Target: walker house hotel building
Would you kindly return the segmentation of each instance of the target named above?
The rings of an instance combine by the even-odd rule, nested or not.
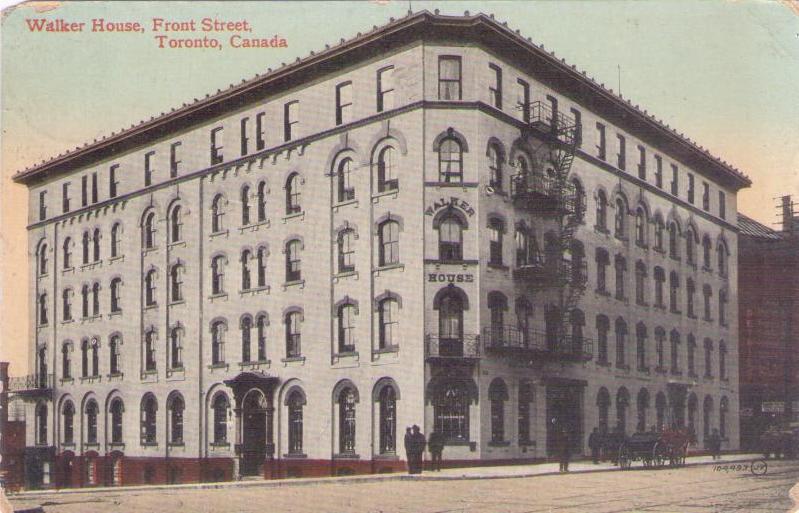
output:
[[[27,420],[26,477],[28,487],[112,485],[389,472],[405,469],[404,431],[413,424],[445,435],[444,464],[470,465],[540,460],[552,453],[554,433],[565,429],[575,454],[584,454],[591,429],[635,431],[677,426],[693,429],[700,442],[718,427],[726,450],[738,448],[737,226],[736,192],[751,184],[746,176],[583,73],[486,15],[445,16],[423,10],[226,89],[17,173],[14,180],[29,189],[30,376],[11,381],[14,401],[24,401]]]

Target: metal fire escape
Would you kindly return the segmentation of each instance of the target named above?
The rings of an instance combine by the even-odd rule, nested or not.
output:
[[[523,129],[523,136],[545,161],[547,169],[523,169],[511,177],[511,195],[516,205],[540,217],[554,221],[557,237],[556,249],[550,248],[540,280],[532,285],[541,288],[557,287],[558,297],[557,334],[552,326],[543,335],[541,352],[559,358],[584,360],[592,358],[593,344],[580,333],[573,333],[571,327],[572,315],[585,291],[587,275],[585,253],[574,254],[574,235],[583,218],[585,209],[584,198],[571,178],[570,173],[581,131],[575,120],[551,108],[548,104],[537,101],[519,107],[525,111],[529,110],[529,122]]]

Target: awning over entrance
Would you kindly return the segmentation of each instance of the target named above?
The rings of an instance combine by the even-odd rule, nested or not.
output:
[[[257,389],[263,392],[264,396],[271,398],[274,387],[279,381],[277,377],[258,372],[242,372],[232,379],[223,382],[232,389],[237,408],[241,408],[241,403],[247,392],[253,389]]]

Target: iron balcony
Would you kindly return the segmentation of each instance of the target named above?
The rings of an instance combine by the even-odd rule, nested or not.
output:
[[[476,334],[465,334],[458,336],[449,336],[437,334],[428,334],[426,337],[426,358],[433,361],[438,360],[476,360],[481,357],[480,344],[480,337]]]
[[[552,360],[564,360],[583,361],[593,359],[593,341],[585,337],[568,334],[561,338],[556,335],[530,329],[525,329],[509,325],[491,326],[483,328],[482,337],[486,352],[510,356],[535,357]]]

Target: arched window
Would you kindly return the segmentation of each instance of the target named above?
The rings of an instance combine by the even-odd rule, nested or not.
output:
[[[222,365],[225,361],[225,350],[224,352],[226,324],[222,320],[213,322],[211,327],[212,345],[212,365]]]
[[[626,368],[626,343],[628,332],[627,325],[623,318],[620,317],[615,320],[616,348],[616,367]]]
[[[170,339],[169,356],[170,368],[173,370],[177,370],[183,368],[182,355],[182,347],[183,329],[179,326],[175,326],[170,329]]]
[[[463,243],[462,231],[463,229],[460,219],[453,215],[446,215],[441,221],[438,227],[439,243],[439,259],[443,261],[460,261],[463,257],[463,253],[462,249]]]
[[[687,360],[688,372],[689,376],[694,377],[696,376],[695,358],[696,348],[696,343],[695,338],[693,334],[689,334],[687,338]]]
[[[157,441],[156,419],[157,413],[157,404],[154,394],[148,393],[143,397],[141,405],[141,445],[154,445]]]
[[[655,250],[662,252],[664,251],[664,223],[662,217],[658,214],[657,214],[654,221],[655,227]]]
[[[718,301],[719,323],[723,326],[727,326],[727,317],[726,313],[727,307],[727,291],[723,289],[719,291]]]
[[[463,175],[462,168],[463,164],[462,157],[462,148],[459,141],[451,137],[447,137],[441,143],[439,147],[439,181],[446,183],[459,183],[463,181]]]
[[[666,398],[664,392],[658,392],[655,403],[656,411],[656,429],[659,433],[664,429],[666,412]]]
[[[705,284],[703,287],[704,311],[704,319],[709,321],[712,320],[711,303],[712,293],[712,289],[709,284]]]
[[[36,407],[35,412],[35,427],[36,439],[35,441],[37,445],[47,445],[48,439],[48,413],[47,406],[44,402],[40,402]]]
[[[720,276],[725,277],[727,276],[727,249],[724,244],[720,242],[717,247],[717,257],[718,271]]]
[[[574,193],[574,205],[573,218],[575,222],[582,223],[584,219],[587,205],[586,193],[580,181],[575,178],[572,180],[572,184]]]
[[[539,251],[534,233],[526,226],[523,223],[517,224],[515,235],[516,249],[516,266],[521,267],[537,265],[541,265],[541,256]]]
[[[508,308],[507,297],[500,292],[493,291],[488,293],[487,303],[490,314],[491,343],[496,345],[505,343],[504,337],[505,331],[505,320],[504,315]]]
[[[703,268],[709,270],[711,267],[711,248],[712,244],[709,236],[705,234],[702,240],[703,252]]]
[[[492,382],[489,388],[490,411],[491,417],[491,441],[494,443],[500,443],[505,441],[505,402],[508,398],[507,387],[502,379],[496,377]]]
[[[240,262],[241,264],[241,290],[248,290],[252,288],[251,272],[249,267],[250,261],[252,258],[252,254],[250,250],[246,249],[241,252]]]
[[[445,294],[440,303],[439,308],[439,337],[442,342],[447,341],[453,341],[462,342],[463,338],[463,316],[464,306],[461,297],[453,291]]]
[[[150,249],[154,248],[155,242],[155,213],[151,211],[145,215],[142,231],[142,239],[143,243],[142,245],[144,249]]]
[[[86,430],[86,443],[91,444],[98,444],[97,431],[97,423],[98,407],[96,401],[90,399],[85,406]]]
[[[124,404],[120,398],[115,398],[111,403],[110,407],[111,423],[111,444],[119,444],[123,443],[123,422]]]
[[[728,399],[726,396],[723,396],[720,401],[719,414],[719,433],[722,439],[727,439],[727,416],[729,408]]]
[[[665,350],[664,346],[665,340],[665,330],[661,327],[657,327],[655,330],[655,338],[656,348],[657,362],[657,366],[656,370],[660,372],[665,372]]]
[[[712,422],[713,404],[713,400],[711,396],[707,395],[704,399],[703,404],[703,432],[705,441],[709,437],[712,430]]]
[[[178,302],[183,300],[182,279],[184,270],[183,265],[178,263],[173,265],[170,270],[170,298],[172,302]]]
[[[227,443],[227,421],[229,406],[228,398],[222,393],[218,393],[215,397],[212,404],[213,416],[213,445],[223,445]]]
[[[286,314],[284,321],[286,333],[285,341],[286,343],[286,357],[289,358],[301,357],[301,313],[294,311]]]
[[[347,228],[339,232],[337,239],[338,261],[338,273],[354,272],[355,268],[355,252],[354,245],[355,233],[353,229]]]
[[[172,444],[183,444],[183,421],[185,405],[182,396],[176,395],[171,400],[169,405],[170,433],[170,438],[169,442]]]
[[[99,377],[99,339],[93,338],[90,343],[91,355],[91,365],[92,377]]]
[[[597,359],[600,364],[607,365],[608,361],[608,343],[609,319],[603,315],[598,315],[596,318],[597,342],[597,352],[598,350]]]
[[[121,255],[121,236],[122,228],[121,223],[115,223],[111,229],[110,253],[111,259]]]
[[[465,442],[469,440],[469,392],[465,384],[460,381],[449,381],[442,384],[434,403],[434,430],[444,435],[445,440]]]
[[[82,235],[82,263],[85,265],[89,263],[90,253],[90,235],[88,231],[84,231]]]
[[[267,216],[266,193],[266,182],[260,181],[257,187],[257,210],[258,222],[265,222]]]
[[[100,245],[101,237],[99,228],[95,228],[93,235],[93,261],[97,263],[100,259]]]
[[[246,363],[251,361],[251,342],[252,320],[248,315],[241,318],[240,324],[241,338],[241,362]]]
[[[397,417],[396,392],[393,386],[389,385],[385,385],[380,391],[378,398],[379,402],[379,440],[380,454],[392,454],[396,453],[397,447],[396,439]]]
[[[286,214],[289,215],[301,212],[301,201],[300,180],[300,176],[296,173],[291,173],[287,179],[285,188],[286,194]]]
[[[121,290],[122,282],[121,278],[117,277],[111,280],[110,287],[110,312],[115,313],[121,312]]]
[[[597,395],[598,419],[598,426],[600,433],[604,434],[609,432],[609,420],[610,396],[607,388],[601,387]]]
[[[300,391],[295,389],[289,395],[287,400],[288,414],[288,453],[294,455],[299,455],[303,454],[303,429],[304,425],[303,412],[303,407],[306,402],[304,396]]]
[[[354,304],[346,303],[338,307],[337,312],[337,331],[338,353],[351,353],[355,351],[355,328],[356,308]]]
[[[246,226],[250,224],[251,219],[250,216],[250,208],[249,199],[250,191],[249,186],[244,185],[242,188],[240,193],[241,213],[241,222],[242,226]]]
[[[43,276],[47,275],[48,270],[48,266],[47,251],[48,247],[47,244],[41,244],[38,249],[38,262],[37,271],[39,276]]]
[[[488,223],[489,235],[489,264],[498,265],[502,265],[503,261],[503,237],[505,230],[504,222],[502,220],[495,218],[491,218]]]
[[[112,335],[109,341],[109,373],[113,375],[120,374],[121,372],[120,358],[121,350],[121,337],[118,335]]]
[[[89,340],[85,338],[81,340],[81,377],[89,377]]]
[[[71,250],[72,242],[70,237],[66,237],[63,243],[63,269],[69,269],[73,267],[72,256]],[[114,232],[112,228],[112,238]],[[116,256],[113,253],[112,256]]]
[[[503,173],[502,172],[502,162],[498,151],[495,145],[490,145],[487,152],[489,167],[489,186],[497,190],[502,190]]]
[[[63,444],[74,444],[74,415],[75,411],[72,401],[67,400],[62,408],[63,424]]]
[[[63,343],[61,350],[62,352],[62,377],[65,379],[72,379],[71,366],[71,359],[72,343],[67,341]]]
[[[386,220],[378,226],[379,242],[379,266],[385,266],[399,263],[399,222],[392,220]]]
[[[352,170],[353,162],[351,158],[344,158],[338,165],[336,173],[337,193],[338,202],[343,202],[353,200],[355,197],[355,189],[352,176]]]
[[[178,242],[182,240],[182,213],[180,205],[175,205],[172,209],[170,213],[170,242],[174,243]]]
[[[92,311],[94,316],[96,317],[100,315],[99,308],[99,294],[100,286],[99,282],[95,282],[92,286]]]
[[[649,407],[649,394],[646,388],[642,388],[639,392],[637,398],[637,419],[636,432],[642,432],[646,431],[647,415],[647,411]]]
[[[398,347],[398,338],[399,334],[398,327],[398,322],[399,318],[398,311],[398,301],[392,297],[387,297],[378,303],[379,341],[378,349],[385,349]]]
[[[287,242],[285,247],[286,263],[286,282],[293,282],[302,280],[301,265],[301,242],[295,239]]]
[[[337,399],[338,403],[338,410],[339,450],[339,454],[355,454],[356,432],[356,403],[357,401],[355,391],[349,387],[345,387],[340,391]]]
[[[222,194],[218,194],[212,199],[211,214],[211,229],[212,233],[218,233],[224,231],[224,217],[225,213],[224,208],[224,198]]]
[[[144,343],[144,370],[147,372],[154,372],[156,369],[156,344],[157,332],[151,328],[145,332]]]
[[[616,400],[616,411],[617,421],[616,425],[620,433],[626,433],[627,419],[627,410],[629,406],[630,398],[628,390],[624,387],[620,387],[617,393]]]
[[[712,377],[712,361],[713,343],[711,339],[707,338],[704,341],[704,368],[705,366],[704,376],[709,378]]]
[[[614,235],[618,238],[626,239],[626,229],[627,207],[626,202],[621,198],[617,198],[615,204],[615,212]]]
[[[727,379],[727,368],[726,363],[727,349],[725,341],[719,341],[719,375],[720,379]]]
[[[211,289],[213,295],[225,293],[224,275],[226,259],[224,255],[218,255],[213,257],[211,263],[211,276],[212,284]]]
[[[148,307],[155,306],[157,302],[156,299],[156,270],[151,268],[145,275],[145,306]]]
[[[261,288],[266,287],[266,267],[267,249],[262,246],[258,248],[256,257],[257,263],[257,279],[258,287]]]
[[[670,287],[670,311],[674,313],[679,313],[679,285],[680,287],[679,277],[675,271],[670,271],[670,279],[669,283]]]
[[[688,227],[686,234],[686,260],[689,265],[695,266],[696,262],[695,248],[696,242],[696,236],[692,228]]]
[[[696,318],[695,307],[695,298],[696,288],[694,280],[691,278],[686,279],[686,302],[687,314],[689,318]]]
[[[679,353],[681,342],[681,337],[679,332],[673,329],[670,334],[671,362],[671,374],[681,374],[680,367],[680,362]]]
[[[647,271],[645,263],[639,260],[636,264],[635,277],[635,283],[636,303],[639,305],[646,305]]]
[[[654,269],[655,293],[655,306],[662,308],[665,308],[664,299],[664,292],[665,272],[662,267],[656,266]]]
[[[635,240],[637,245],[641,247],[646,247],[647,231],[648,220],[646,212],[643,207],[639,206],[636,211],[635,226]]]
[[[638,323],[636,327],[636,340],[637,370],[644,372],[649,370],[647,358],[647,353],[646,348],[648,335],[646,326],[642,323]]]
[[[668,226],[669,246],[669,257],[675,260],[680,260],[679,236],[680,238],[679,228],[676,222],[671,221]]]
[[[615,298],[621,300],[626,300],[625,281],[625,276],[627,268],[627,263],[625,258],[621,255],[616,255],[614,259],[615,275]]]
[[[47,293],[40,293],[38,301],[38,315],[39,325],[43,326],[48,324]]]
[[[598,190],[596,196],[596,227],[601,231],[607,231],[607,211],[608,203],[606,195],[603,190]]]
[[[378,192],[383,192],[398,189],[398,180],[396,160],[396,151],[392,146],[387,146],[380,151],[378,155],[377,165],[378,183]]]

